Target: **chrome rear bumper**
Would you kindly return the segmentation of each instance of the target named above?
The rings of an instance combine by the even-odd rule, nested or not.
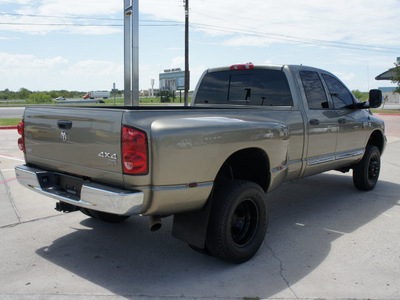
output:
[[[115,188],[68,176],[76,182],[82,181],[79,185],[79,189],[68,190],[60,188],[54,179],[59,173],[29,167],[24,165],[20,165],[15,167],[16,176],[18,180],[22,185],[31,189],[39,193],[55,199],[64,202],[80,207],[120,215],[136,215],[141,213],[144,199],[144,194],[140,191],[129,191]]]

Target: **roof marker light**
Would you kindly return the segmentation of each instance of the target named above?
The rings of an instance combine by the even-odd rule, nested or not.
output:
[[[236,64],[231,66],[230,69],[233,70],[253,70],[254,68],[254,64],[250,63],[245,63],[247,64]]]

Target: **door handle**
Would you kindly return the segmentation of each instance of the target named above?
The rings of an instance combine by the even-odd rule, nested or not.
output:
[[[57,120],[57,125],[59,129],[62,129],[67,130],[72,128],[72,121],[64,120],[59,120],[58,122]]]
[[[341,124],[346,124],[347,122],[348,121],[344,118],[340,118],[339,120],[338,118],[338,123]]]
[[[320,123],[321,122],[317,119],[311,119],[310,122],[311,125],[319,125]]]

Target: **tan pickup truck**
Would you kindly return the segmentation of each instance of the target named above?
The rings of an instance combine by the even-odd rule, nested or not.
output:
[[[27,107],[18,129],[21,136],[18,142],[20,149],[24,151],[26,164],[16,167],[16,174],[20,183],[28,188],[58,200],[57,209],[61,211],[79,210],[88,216],[110,222],[120,222],[133,215],[149,216],[151,231],[161,227],[161,218],[173,215],[173,235],[189,244],[195,249],[235,263],[241,263],[251,258],[257,251],[265,236],[268,218],[267,193],[288,181],[330,170],[346,172],[352,169],[354,186],[361,190],[372,190],[377,183],[380,170],[380,158],[386,143],[384,122],[371,114],[369,107],[379,107],[383,98],[379,90],[371,90],[369,103],[360,103],[337,77],[326,71],[305,66],[277,65],[259,66],[250,63],[206,70],[194,93],[191,107]]]

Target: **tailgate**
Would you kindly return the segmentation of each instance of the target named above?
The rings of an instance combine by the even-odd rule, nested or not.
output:
[[[121,150],[121,122],[123,110],[119,110],[100,108],[68,107],[46,108],[33,107],[25,109],[24,120],[24,127],[26,158],[27,163],[55,170],[88,177],[102,181],[122,185]]]

